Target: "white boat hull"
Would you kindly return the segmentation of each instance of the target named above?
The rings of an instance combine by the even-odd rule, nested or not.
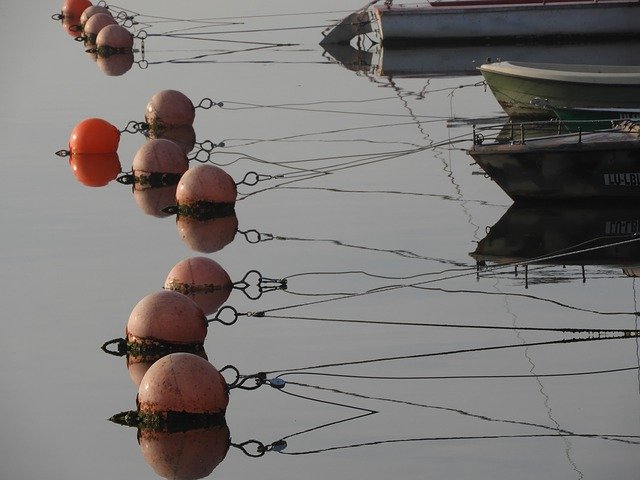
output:
[[[381,42],[457,41],[461,42],[477,39],[508,39],[532,37],[629,36],[640,36],[640,1],[607,0],[598,2],[588,2],[521,4],[454,5],[436,6],[427,3],[416,6],[373,6],[368,11],[372,27]],[[346,43],[361,31],[364,10],[346,18],[336,29],[342,30],[326,36],[322,43]]]

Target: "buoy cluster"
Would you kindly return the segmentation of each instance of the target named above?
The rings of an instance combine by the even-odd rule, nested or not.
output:
[[[99,67],[105,74],[113,76],[121,75],[128,71],[133,64],[133,54],[134,36],[129,30],[119,23],[108,6],[100,4],[95,6],[88,0],[65,0],[63,4],[59,15],[54,15],[53,19],[60,19],[66,32],[77,40],[83,42],[87,53],[96,61]]]
[[[153,95],[147,103],[144,122],[131,122],[134,130],[141,131],[146,135],[148,141],[135,153],[130,173],[123,174],[117,151],[121,137],[121,131],[109,122],[99,118],[89,118],[82,121],[73,128],[68,143],[68,149],[57,153],[70,156],[70,165],[75,176],[83,184],[89,186],[103,186],[116,179],[121,183],[132,185],[133,194],[136,202],[143,212],[160,218],[176,214],[179,234],[192,249],[205,253],[210,253],[221,249],[233,239],[237,230],[237,219],[234,211],[238,188],[232,177],[222,169],[212,164],[202,164],[189,168],[188,154],[195,146],[195,132],[193,126],[196,108],[187,96],[176,90],[163,90]],[[129,125],[122,132],[128,131]]]

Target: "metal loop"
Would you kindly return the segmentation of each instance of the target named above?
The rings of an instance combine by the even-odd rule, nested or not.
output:
[[[241,181],[236,183],[237,186],[243,184],[249,186],[255,186],[258,182],[275,178],[275,177],[269,175],[265,175],[259,174],[254,171],[247,172]]]
[[[77,36],[79,37],[74,37],[74,41],[79,42],[84,42],[88,39],[87,38],[86,36]],[[95,53],[96,49],[89,49],[85,51],[87,52],[90,53]]]
[[[71,153],[69,150],[65,150],[63,149],[56,152],[54,154],[60,157],[66,157],[71,155]]]
[[[209,161],[211,157],[211,152],[203,149],[200,149],[196,152],[191,157],[187,157],[189,161],[195,160],[201,163],[205,163]],[[207,156],[205,157],[207,158],[200,158],[200,157],[201,152],[202,153]]]
[[[124,129],[119,132],[124,133],[130,133],[134,134],[136,133],[145,132],[149,130],[149,125],[145,122],[129,121]]]
[[[137,62],[136,62],[141,69],[147,69],[149,65],[148,61],[147,61],[143,59]]]
[[[148,37],[148,34],[146,30],[139,30],[141,31],[137,32],[136,37],[137,39],[144,40]]]
[[[64,15],[61,13],[57,13],[59,14],[54,14],[50,17],[54,20],[62,20],[64,19]]]
[[[219,371],[220,374],[223,374],[225,370],[232,370],[235,376],[235,378],[232,383],[227,382],[227,388],[231,388],[235,385],[236,385],[239,380],[240,376],[239,370],[234,366],[232,365],[227,365],[222,368]]]
[[[249,230],[243,231],[238,230],[238,234],[239,233],[244,236],[247,242],[252,244],[256,244],[263,241],[269,241],[274,239],[274,235],[266,233],[261,233],[254,229]],[[255,239],[252,238],[253,235],[255,235]]]
[[[230,326],[236,323],[240,315],[234,307],[230,306],[225,306],[220,309],[212,319],[207,319],[207,324],[214,322],[217,322],[227,326]],[[229,311],[229,309],[232,313],[232,319],[227,321],[226,321],[221,318],[225,313],[225,311]]]
[[[127,343],[126,339],[120,338],[116,338],[111,340],[104,343],[101,348],[105,353],[112,355],[121,357],[127,355]],[[108,348],[111,345],[117,345],[117,350],[112,350]]]
[[[242,451],[246,455],[253,458],[258,458],[264,456],[267,451],[267,447],[262,443],[256,440],[250,440],[237,444],[230,444]],[[256,453],[252,453],[248,451],[246,447],[246,446],[250,445],[256,445]]]
[[[223,107],[225,103],[221,102],[214,102],[212,99],[208,98],[203,98],[198,105],[197,104],[194,108],[210,109],[214,106]]]

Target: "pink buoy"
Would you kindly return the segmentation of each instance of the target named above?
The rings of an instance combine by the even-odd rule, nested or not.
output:
[[[164,90],[153,95],[147,105],[146,109],[145,118],[151,129],[178,126],[188,126],[192,125],[195,117],[195,107],[189,98],[182,93],[176,90]]]
[[[178,205],[191,205],[200,202],[208,202],[216,204],[235,204],[237,195],[237,187],[232,177],[219,167],[209,164],[200,164],[188,170],[183,176],[179,183],[176,194],[176,198]]]
[[[108,55],[112,53],[128,52],[132,50],[133,44],[133,37],[127,29],[117,24],[111,24],[113,25],[108,25],[101,29],[96,38],[96,43],[99,54]]]
[[[117,24],[116,20],[110,14],[100,13],[96,13],[87,20],[83,29],[85,37],[85,43],[88,44],[95,45],[97,40],[97,36],[100,32],[103,29],[107,26]]]
[[[84,10],[80,16],[80,21],[82,25],[85,25],[89,19],[93,16],[97,14],[106,14],[113,18],[113,17],[110,11],[107,7],[96,5],[92,5]]]
[[[161,342],[175,344],[203,344],[207,333],[207,325],[206,318],[201,308],[189,298],[177,292],[164,290],[147,295],[137,303],[131,313],[125,331],[126,340],[130,342],[147,343]]]
[[[227,424],[181,432],[161,432],[150,429],[145,429],[140,432],[139,443],[143,457],[149,466],[153,468],[156,474],[164,478],[179,480],[193,480],[208,477],[213,471],[225,458],[230,446],[230,432]]]
[[[176,220],[176,224],[180,237],[187,246],[194,251],[204,253],[211,253],[219,251],[234,240],[238,227],[238,220],[236,214],[202,221],[178,215]]]
[[[206,257],[193,257],[181,261],[175,265],[169,273],[165,281],[164,288],[182,293],[190,298],[203,309],[204,313],[208,315],[216,312],[228,298],[233,287],[233,283],[227,272],[215,261]]]
[[[185,154],[178,144],[170,140],[164,139],[152,139],[143,145],[136,153],[133,160],[132,167],[134,175],[138,176],[153,173],[161,173],[181,175],[188,170],[189,162]],[[143,189],[144,185],[137,184],[136,187]]]
[[[138,411],[146,413],[182,412],[196,414],[224,414],[228,405],[228,395],[226,382],[223,377],[213,365],[199,356],[188,353],[173,353],[158,360],[151,366],[144,376],[138,390]]]

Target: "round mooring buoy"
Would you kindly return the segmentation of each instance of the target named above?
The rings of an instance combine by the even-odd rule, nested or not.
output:
[[[187,296],[200,306],[206,315],[215,313],[224,303],[228,298],[233,288],[233,283],[227,272],[215,261],[206,257],[192,257],[181,261],[174,266],[168,274],[164,285],[165,289],[179,292]]]
[[[173,412],[178,412],[190,414],[224,414],[228,405],[228,395],[226,382],[223,377],[213,365],[199,356],[189,353],[174,353],[161,358],[155,362],[145,374],[139,387],[137,400],[139,412],[146,414]]]
[[[181,175],[186,172],[189,166],[189,162],[186,155],[177,143],[166,139],[152,139],[143,145],[136,153],[133,160],[132,167],[133,173],[138,177],[142,175],[157,174],[166,174]],[[137,182],[136,187],[143,188],[146,186]]]
[[[195,117],[195,107],[189,98],[182,93],[176,90],[163,90],[152,96],[147,105],[146,109],[145,118],[151,129],[192,125]]]
[[[95,118],[90,118],[82,121],[75,126],[70,136],[69,143],[69,148],[70,154],[85,154],[112,153],[116,152],[119,144],[120,136],[119,130],[113,125],[103,119]]]
[[[167,290],[163,290],[148,295],[138,302],[131,313],[125,331],[125,335],[128,342],[134,342],[143,344],[156,342],[174,344],[203,344],[207,333],[207,325],[206,318],[201,308],[189,298],[177,292]]]
[[[84,24],[83,31],[86,44],[96,45],[97,41],[97,37],[101,30],[108,26],[117,24],[116,20],[109,14],[101,13],[96,13],[88,19]]]
[[[179,206],[185,205],[187,206],[205,202],[215,204],[235,204],[237,195],[237,188],[233,178],[222,169],[212,164],[201,164],[189,169],[180,180],[176,194],[176,199]]]
[[[98,5],[92,5],[84,10],[80,16],[80,21],[81,25],[85,26],[88,20],[93,16],[97,14],[105,14],[113,18],[113,17],[109,9],[106,7]]]
[[[73,18],[79,21],[83,12],[88,8],[92,6],[91,1],[87,0],[65,0],[61,9],[61,14],[63,18]]]
[[[96,43],[99,55],[102,54],[107,56],[113,53],[117,53],[130,52],[133,47],[133,36],[127,29],[117,24],[111,24],[113,25],[108,25],[101,29],[96,38]]]

